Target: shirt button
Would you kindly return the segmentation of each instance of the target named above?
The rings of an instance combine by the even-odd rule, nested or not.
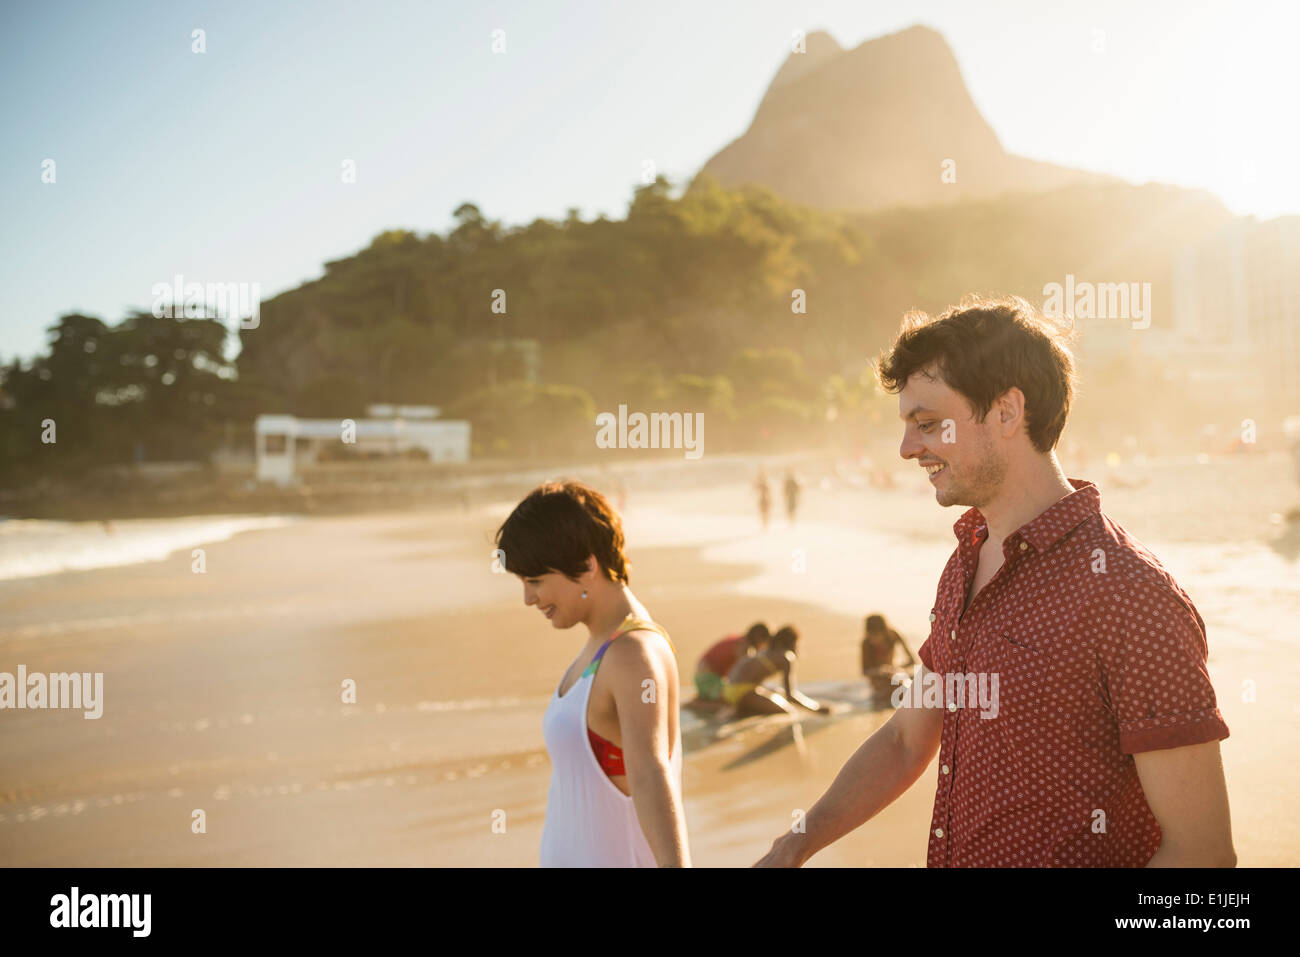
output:
[[[955,629],[951,631],[950,635],[950,639],[952,640],[956,640],[957,635]]]
[[[944,833],[942,828],[936,828],[934,832],[936,837],[942,838]]]
[[[1028,549],[1028,543],[1024,541],[1021,541],[1019,546],[1022,551]]]
[[[932,623],[936,621],[937,617],[935,613],[931,613],[929,616],[929,619]]]
[[[957,706],[955,702],[950,702],[949,707],[950,712],[954,712],[957,710]]]
[[[950,773],[950,770],[948,764],[942,764],[941,769],[942,773],[946,775]]]

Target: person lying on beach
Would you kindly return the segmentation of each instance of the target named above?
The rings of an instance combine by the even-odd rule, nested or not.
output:
[[[682,762],[676,653],[667,634],[632,593],[620,516],[602,494],[581,482],[565,481],[538,486],[518,505],[495,534],[506,570],[522,580],[524,605],[536,607],[556,629],[586,628],[586,639],[563,676],[543,716],[543,735],[552,770],[539,859],[542,867],[621,867],[690,866],[681,784]]]
[[[724,678],[739,659],[756,655],[768,646],[772,637],[767,625],[761,622],[752,625],[744,635],[735,634],[726,637],[713,644],[700,658],[695,671],[694,680],[698,696],[695,703],[715,704],[719,707],[725,706],[722,696]]]
[[[908,667],[916,665],[916,660],[901,635],[889,626],[882,615],[872,614],[865,619],[865,631],[861,646],[862,675],[871,683],[875,697],[889,697],[893,686],[892,677],[898,671],[895,662],[898,648],[902,649],[908,660],[903,664]]]
[[[796,713],[796,706],[821,714],[830,714],[830,707],[800,693],[795,687],[794,675],[798,635],[793,627],[786,625],[778,631],[765,651],[755,656],[738,659],[723,683],[722,695],[724,700],[735,708],[737,718],[760,714]],[[761,684],[764,680],[779,673],[783,679],[784,692],[768,688]]]

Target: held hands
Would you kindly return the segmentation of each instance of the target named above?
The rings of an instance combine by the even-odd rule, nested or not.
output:
[[[775,840],[771,849],[767,854],[751,866],[756,868],[769,867],[800,868],[805,860],[799,839],[803,835],[785,834]]]

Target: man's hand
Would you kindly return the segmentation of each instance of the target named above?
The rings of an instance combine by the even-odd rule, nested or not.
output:
[[[800,867],[812,856],[868,820],[891,803],[917,779],[938,751],[943,719],[940,709],[900,708],[886,723],[867,739],[842,768],[828,790],[809,810],[804,819],[805,830],[798,833],[791,831],[776,839],[770,851],[754,865],[762,867]]]

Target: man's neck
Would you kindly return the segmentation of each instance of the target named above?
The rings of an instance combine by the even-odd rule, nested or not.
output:
[[[1009,471],[993,500],[978,507],[988,526],[989,540],[1000,543],[1017,530],[1040,515],[1061,499],[1075,490],[1061,470],[1054,453],[1044,458],[1039,458],[1017,474]]]

